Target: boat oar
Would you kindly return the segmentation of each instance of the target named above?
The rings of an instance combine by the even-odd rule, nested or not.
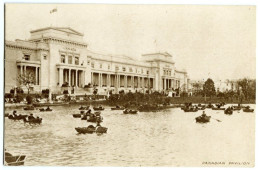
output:
[[[223,122],[222,121],[218,119],[212,118],[213,119],[219,122]]]

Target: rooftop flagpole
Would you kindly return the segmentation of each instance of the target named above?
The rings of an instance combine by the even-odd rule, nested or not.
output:
[[[52,10],[50,10],[50,15],[51,15],[51,26],[55,26],[56,25],[57,26],[57,15],[55,15],[58,11],[57,11],[57,7],[53,8]],[[53,21],[53,17],[55,21]],[[55,24],[55,25],[52,24]],[[54,23],[53,22],[54,22]]]

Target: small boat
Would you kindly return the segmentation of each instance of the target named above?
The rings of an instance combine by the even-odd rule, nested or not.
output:
[[[80,106],[79,110],[88,110],[90,106]]]
[[[39,112],[44,112],[46,110],[43,108],[38,109],[41,111]]]
[[[28,120],[25,118],[23,119],[24,123],[35,124],[41,124],[42,122],[42,118],[37,118],[30,120]]]
[[[206,109],[205,105],[204,107],[199,107],[196,109],[201,110],[205,110]]]
[[[50,106],[58,106],[65,105],[69,105],[69,102],[58,102],[56,103],[33,103],[33,106],[36,107]]]
[[[87,118],[87,122],[91,122],[96,123],[97,121],[97,119],[95,115],[91,115],[93,116],[88,116]]]
[[[73,114],[73,117],[76,118],[81,118],[81,114]]]
[[[231,109],[226,109],[224,112],[224,114],[231,115],[233,114],[233,110],[230,108]]]
[[[97,127],[92,126],[94,125],[90,125],[87,127],[78,127],[74,129],[80,134],[92,134],[96,132],[97,133],[106,133],[108,128],[99,126]]]
[[[212,110],[225,110],[225,108],[212,107]]]
[[[241,107],[236,107],[232,106],[231,108],[233,111],[237,111],[241,110]]]
[[[38,109],[40,110],[40,112],[48,111],[52,111],[52,108],[51,110],[48,106],[46,109],[42,108]]]
[[[199,123],[206,123],[210,122],[210,120],[211,116],[203,115],[200,116],[195,118],[196,122]]]
[[[96,129],[96,133],[107,133],[107,130],[108,128],[100,126],[99,125]]]
[[[123,107],[118,106],[111,108],[111,110],[124,110],[126,108]]]
[[[184,110],[183,108],[184,112],[197,112],[198,110],[198,108],[184,108]]]
[[[25,110],[34,110],[35,109],[34,106],[28,106],[23,109]]]
[[[5,165],[10,166],[19,166],[24,165],[24,160],[25,162],[26,155],[20,155],[14,156],[11,154],[7,152],[5,152],[5,158],[4,156],[5,164]]]
[[[9,115],[8,118],[12,120],[21,120],[29,116],[27,115]]]
[[[207,105],[206,108],[210,108],[214,107],[211,103]]]
[[[242,112],[254,112],[254,109],[246,108],[242,110],[244,111]]]
[[[125,114],[137,114],[138,111],[136,110],[130,110],[126,109],[122,112]]]
[[[104,110],[104,107],[100,106],[98,107],[93,107],[94,110]]]
[[[52,111],[52,108],[51,110],[48,106],[48,109],[47,107],[45,111]]]

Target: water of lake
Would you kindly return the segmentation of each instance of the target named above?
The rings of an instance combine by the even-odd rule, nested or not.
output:
[[[15,121],[5,118],[5,136],[4,143],[6,150],[13,154],[18,153],[24,153],[27,157],[24,165],[51,166],[49,165],[64,166],[202,166],[202,161],[222,161],[249,162],[252,166],[254,162],[255,115],[255,113],[245,113],[242,111],[234,111],[233,115],[229,116],[224,114],[224,111],[215,111],[207,108],[205,113],[222,122],[211,119],[210,123],[204,124],[199,124],[195,122],[195,117],[201,115],[202,111],[186,113],[179,108],[173,108],[158,112],[141,112],[136,115],[126,115],[122,113],[124,111],[111,111],[110,107],[106,107],[102,114],[104,119],[102,125],[108,128],[107,134],[100,135],[94,134],[77,134],[74,127],[81,127],[93,124],[77,118],[73,118],[71,114],[79,113],[78,105],[73,106],[58,106],[52,107],[53,112],[25,111],[17,108],[18,114],[27,114],[32,113],[36,116],[42,117],[43,121],[41,125],[36,126],[24,124],[22,121]],[[6,108],[6,112],[11,113],[12,110]],[[250,106],[255,109],[255,104]]]

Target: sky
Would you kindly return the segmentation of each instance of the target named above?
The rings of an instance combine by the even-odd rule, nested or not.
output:
[[[178,70],[186,69],[191,80],[204,80],[209,77],[215,80],[237,79],[246,77],[251,78],[256,78],[256,10],[255,6],[218,6],[196,5],[119,5],[55,4],[7,4],[5,10],[5,40],[26,39],[30,39],[30,30],[51,26],[66,27],[70,27],[84,34],[84,40],[88,45],[89,50],[103,54],[120,55],[126,55],[135,58],[137,58],[146,53],[167,52],[171,54]],[[57,8],[57,12],[50,14],[50,10]]]

